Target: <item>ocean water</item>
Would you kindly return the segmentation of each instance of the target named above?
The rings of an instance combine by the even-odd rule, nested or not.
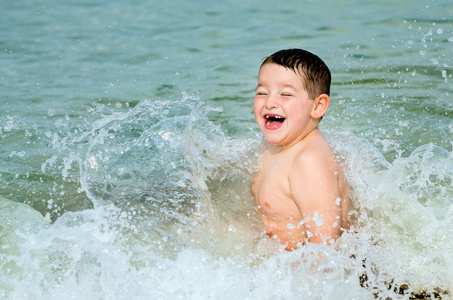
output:
[[[453,4],[450,0],[352,1],[217,1],[99,1],[1,0],[0,7],[0,299],[409,299],[416,296],[450,299],[453,292],[453,99]],[[263,57],[283,48],[304,48],[321,56],[333,73],[331,105],[320,127],[347,168],[346,175],[354,190],[354,233],[342,235],[334,247],[310,245],[289,253],[265,236],[248,187],[260,149],[262,136],[254,122],[252,105],[258,69]]]

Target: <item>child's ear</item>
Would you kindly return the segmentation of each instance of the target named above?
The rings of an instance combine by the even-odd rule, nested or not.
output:
[[[318,119],[324,116],[330,103],[330,97],[326,94],[321,94],[314,100],[315,102],[313,109],[311,113],[311,117],[315,118],[313,119]]]

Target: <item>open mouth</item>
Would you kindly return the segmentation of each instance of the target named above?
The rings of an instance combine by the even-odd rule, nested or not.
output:
[[[268,129],[276,129],[280,128],[285,120],[285,118],[281,116],[277,115],[267,114],[264,116],[265,120],[265,127]]]

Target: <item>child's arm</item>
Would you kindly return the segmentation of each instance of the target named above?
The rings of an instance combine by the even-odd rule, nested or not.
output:
[[[300,211],[304,221],[299,228],[305,236],[311,242],[321,244],[330,244],[341,235],[340,223],[341,223],[340,194],[338,183],[338,172],[337,167],[332,158],[331,152],[321,150],[302,154],[297,157],[293,168],[290,174],[289,182],[293,198]]]

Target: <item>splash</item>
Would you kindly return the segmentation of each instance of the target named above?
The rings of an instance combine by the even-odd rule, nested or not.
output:
[[[453,220],[453,190],[450,185],[453,178],[453,156],[451,152],[432,144],[420,146],[408,158],[401,157],[390,163],[373,147],[363,139],[356,138],[348,134],[335,133],[336,137],[332,143],[337,152],[341,153],[341,160],[346,167],[346,175],[354,187],[355,199],[355,209],[353,215],[355,219],[355,231],[361,244],[352,255],[363,260],[367,281],[365,285],[376,292],[379,297],[390,297],[389,290],[409,294],[436,295],[445,293],[444,298],[451,292],[453,285],[450,269],[452,265],[452,235],[450,230]],[[388,286],[388,291],[383,290],[383,286]]]
[[[236,226],[222,221],[227,219],[225,212],[218,209],[222,204],[214,203],[218,198],[211,195],[230,182],[244,185],[248,183],[256,155],[254,150],[259,145],[256,140],[233,140],[224,135],[220,127],[208,119],[208,114],[217,113],[222,109],[204,105],[198,98],[185,95],[181,101],[143,101],[126,113],[113,114],[94,123],[92,129],[84,133],[79,140],[87,143],[80,161],[81,185],[96,207],[111,203],[120,208],[135,222],[140,219],[140,229],[145,227],[181,246],[193,243],[214,245],[212,241],[218,229],[226,227],[230,229]],[[235,198],[242,202],[239,207],[250,206],[250,197],[247,192]],[[180,236],[192,236],[187,239]]]
[[[449,273],[453,262],[451,225],[453,218],[451,181],[453,166],[452,154],[443,148],[430,144],[421,146],[410,155],[389,162],[369,143],[349,133],[331,131],[325,132],[345,170],[346,175],[354,189],[354,231],[343,235],[333,247],[310,244],[294,252],[287,252],[264,235],[249,192],[249,184],[260,149],[260,138],[232,139],[212,120],[222,109],[204,105],[198,98],[186,95],[180,101],[142,100],[134,108],[106,113],[98,106],[91,111],[95,120],[77,128],[77,132],[62,121],[57,129],[72,131],[49,133],[50,145],[54,152],[41,166],[41,172],[60,172],[62,181],[78,179],[78,194],[85,194],[93,204],[92,208],[66,212],[55,218],[45,217],[29,206],[1,198],[2,242],[0,295],[12,299],[56,299],[129,298],[132,294],[138,299],[161,298],[252,298],[256,299],[297,298],[302,294],[310,298],[343,299],[403,299],[415,295],[448,297],[452,293],[453,279]],[[71,202],[69,190],[65,196]]]

